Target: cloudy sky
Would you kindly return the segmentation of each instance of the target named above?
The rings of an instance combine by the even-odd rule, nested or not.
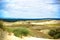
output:
[[[60,18],[60,13],[59,15],[60,11],[59,13],[60,8],[59,10],[59,4],[55,4],[58,2],[55,0],[0,0],[0,6],[1,4],[0,9],[0,18]]]

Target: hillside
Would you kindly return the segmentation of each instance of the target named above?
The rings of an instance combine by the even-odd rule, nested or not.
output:
[[[31,30],[32,34],[34,34],[34,35],[31,35],[35,37],[40,37],[41,38],[42,37],[42,38],[53,38],[51,37],[47,34],[48,32],[46,31],[47,28],[49,31],[50,29],[59,28],[60,27],[60,20],[25,20],[25,21],[21,21],[21,20],[20,21],[15,21],[15,22],[6,22],[6,21],[3,21],[3,26],[7,28],[13,28],[14,30],[15,28],[19,28],[19,27],[26,27],[26,28],[29,28]],[[45,30],[44,32],[43,30]],[[44,35],[46,35],[44,36]],[[46,33],[47,32],[47,33]],[[46,34],[45,33],[46,33]]]

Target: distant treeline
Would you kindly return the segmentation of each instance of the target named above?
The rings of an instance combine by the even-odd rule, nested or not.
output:
[[[10,19],[12,18],[4,19],[0,18],[0,20],[10,22],[21,21],[32,20],[60,20],[60,18],[44,18],[32,19],[16,19],[14,18]]]

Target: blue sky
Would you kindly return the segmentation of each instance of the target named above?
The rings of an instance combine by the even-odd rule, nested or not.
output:
[[[60,13],[59,15],[60,11],[59,13],[60,8],[59,10],[59,5],[57,4],[53,4],[51,3],[56,3],[56,0],[4,0],[0,1],[1,6],[0,7],[0,18],[60,18]]]

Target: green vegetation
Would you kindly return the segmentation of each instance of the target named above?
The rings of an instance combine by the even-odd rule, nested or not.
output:
[[[9,33],[14,31],[15,29],[11,27],[5,27],[6,31],[9,32]]]
[[[60,38],[60,28],[57,27],[60,27],[60,24],[59,23],[56,23],[56,24],[44,24],[44,25],[34,25],[29,23],[39,23],[40,22],[41,23],[41,22],[45,22],[48,21],[48,22],[52,20],[31,20],[29,21],[27,20],[27,21],[17,21],[17,22],[4,22],[4,21],[0,21],[0,29],[2,29],[6,31],[10,34],[10,33],[14,33],[15,36],[20,37],[22,38],[22,36],[28,36],[28,35],[39,37],[43,36],[44,37],[45,34],[43,35],[43,33],[40,33],[39,31],[44,29],[49,29],[50,30],[49,33],[47,35],[49,34],[50,35],[50,37],[53,37],[54,39],[57,39]],[[22,22],[22,24],[20,24],[19,22]],[[5,24],[8,24],[8,25],[5,25]],[[10,26],[9,24],[11,24]],[[3,23],[5,23],[3,24]],[[25,23],[27,23],[25,24]],[[28,28],[30,28],[28,29]],[[31,29],[29,30],[29,29]],[[16,23],[16,24],[15,24]],[[17,24],[18,23],[18,24]],[[56,28],[57,28],[57,29]],[[32,30],[31,30],[32,29]],[[51,30],[50,29],[51,29]],[[37,36],[36,35],[37,35]],[[46,36],[45,37],[46,37]]]
[[[50,30],[48,34],[55,39],[59,39],[60,37],[60,28],[58,28]]]
[[[15,27],[17,28],[13,27],[7,27],[5,28],[8,33],[9,31],[9,35],[11,33],[15,33],[13,34],[17,37],[21,37],[22,39],[22,36],[26,36],[30,35],[30,30],[28,28],[24,27]]]
[[[0,29],[5,30],[5,27],[3,25],[3,21],[0,20]]]
[[[46,24],[46,26],[55,27],[60,27],[60,24]]]
[[[13,32],[15,36],[23,38],[21,37],[23,36],[27,36],[31,33],[30,32],[27,28],[23,27],[22,27],[15,29]]]
[[[3,24],[1,20],[0,23],[0,28],[3,29]]]

